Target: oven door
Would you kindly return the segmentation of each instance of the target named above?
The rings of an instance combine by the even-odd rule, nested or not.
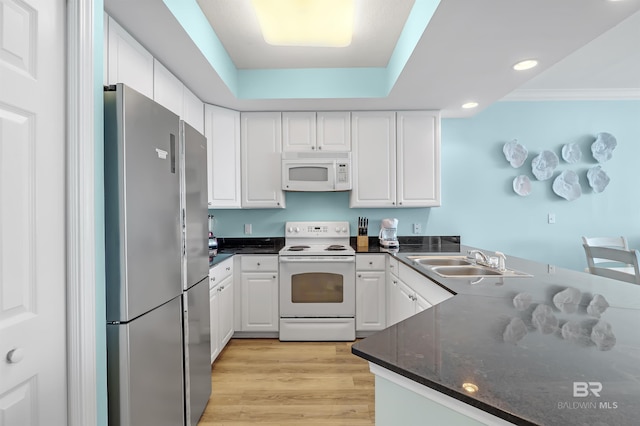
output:
[[[328,256],[280,256],[280,316],[284,318],[322,318],[355,317],[355,256]]]

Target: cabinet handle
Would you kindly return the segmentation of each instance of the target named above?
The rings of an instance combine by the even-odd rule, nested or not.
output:
[[[392,205],[395,205],[395,202],[392,202]]]
[[[397,203],[400,205],[402,205],[402,202]]]
[[[275,279],[278,277],[275,275],[272,277]]]
[[[358,274],[358,278],[361,278],[363,276],[360,274]]]
[[[313,150],[315,150],[315,147],[313,146],[310,148]]]
[[[212,282],[215,281],[216,278],[215,277],[211,277],[211,280]]]
[[[369,265],[373,265],[373,262],[371,261],[370,260]]]
[[[318,150],[321,150],[323,148],[320,146],[319,145]]]
[[[260,266],[261,265],[260,262],[257,262],[257,266]]]
[[[230,267],[226,267],[226,270],[229,271],[230,271],[231,268]]]
[[[224,290],[224,286],[220,286],[218,289],[218,292],[222,292],[220,291]]]

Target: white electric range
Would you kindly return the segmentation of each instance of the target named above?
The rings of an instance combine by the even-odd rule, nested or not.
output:
[[[350,245],[349,222],[287,222],[285,226],[285,247],[279,251],[280,273],[280,340],[287,341],[355,341],[355,251]]]

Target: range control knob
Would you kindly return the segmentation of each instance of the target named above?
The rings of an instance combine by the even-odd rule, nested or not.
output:
[[[340,227],[336,227],[335,230],[336,233],[339,233],[340,231]]]
[[[300,228],[299,227],[295,227],[295,232],[298,233],[300,232]]]
[[[342,227],[341,231],[345,233],[347,232],[347,228],[346,227]]]
[[[293,231],[293,227],[288,227],[287,232],[292,233]]]

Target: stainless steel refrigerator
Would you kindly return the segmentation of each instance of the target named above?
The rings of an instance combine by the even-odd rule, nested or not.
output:
[[[183,302],[185,389],[185,417],[187,426],[196,426],[208,402],[211,392],[211,356],[210,326],[208,234],[207,154],[207,142],[205,137],[183,120],[180,125],[181,203],[182,207],[183,253]]]
[[[180,207],[179,117],[165,108],[125,85],[118,84],[104,90],[104,139],[107,349],[108,413],[110,426],[169,426],[184,425],[185,410],[183,353],[182,258]]]

